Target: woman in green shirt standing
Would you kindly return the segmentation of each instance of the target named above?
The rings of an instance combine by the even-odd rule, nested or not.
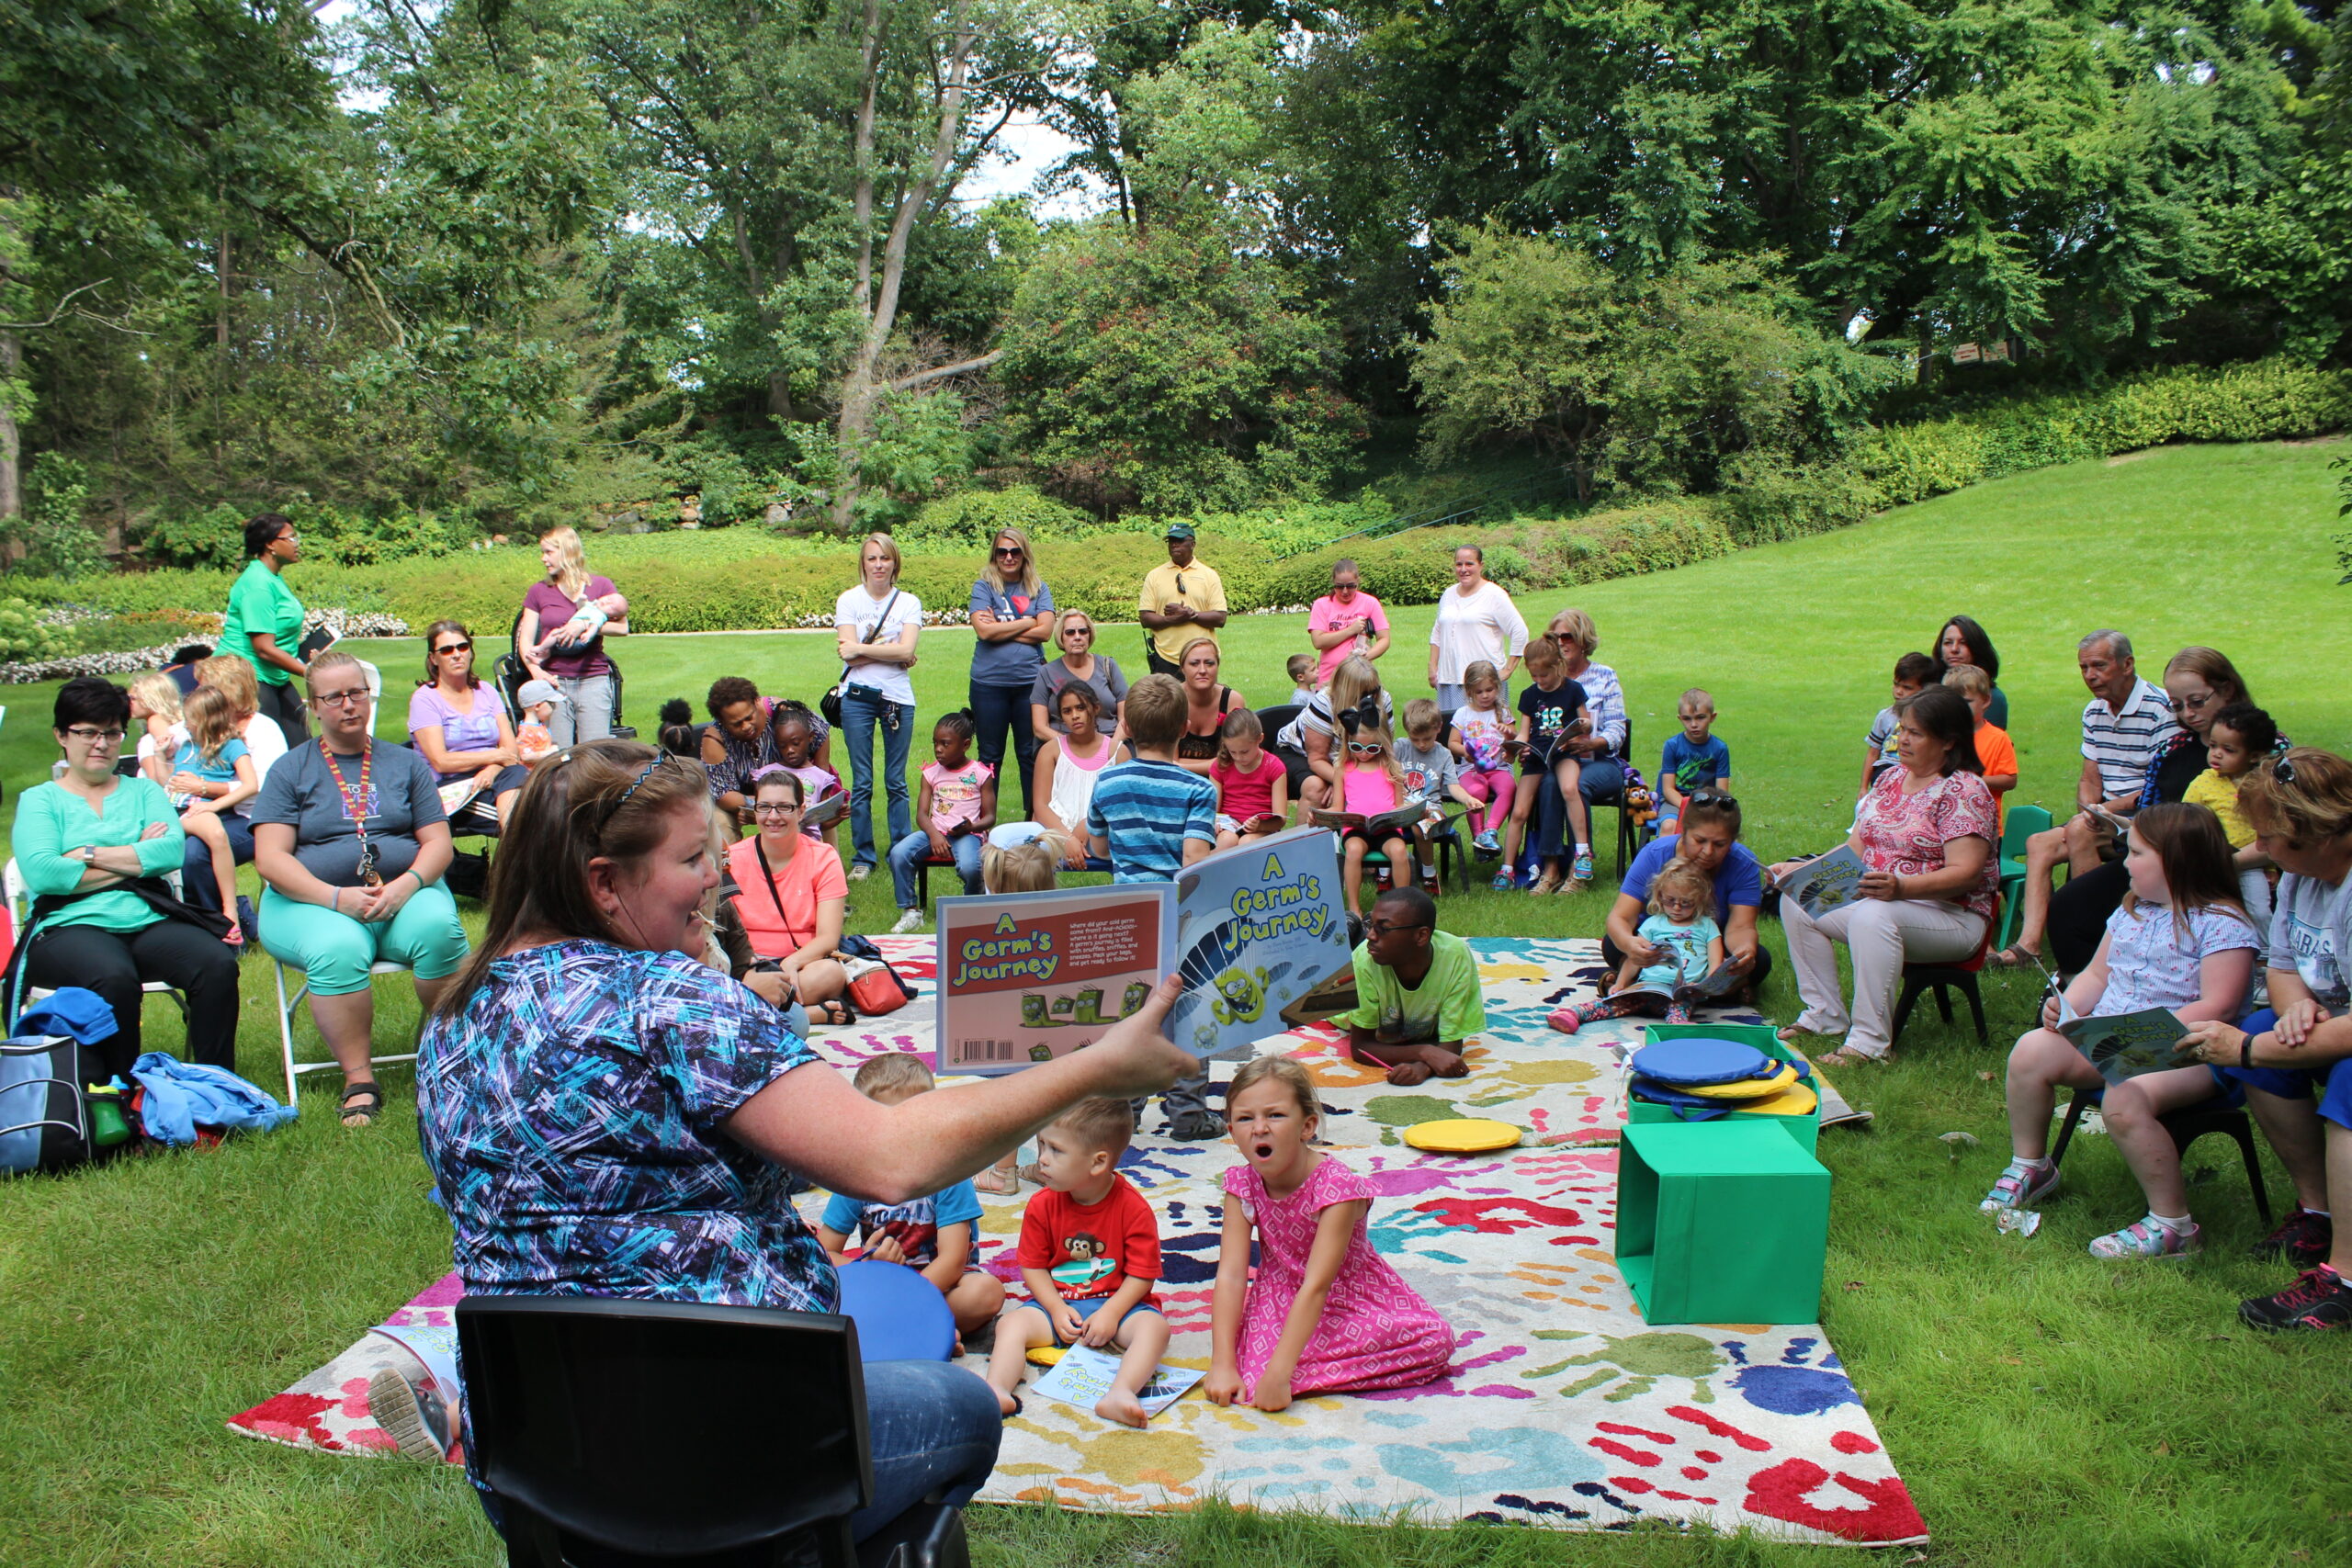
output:
[[[241,657],[255,667],[260,691],[259,713],[278,725],[290,749],[308,739],[307,715],[295,678],[308,673],[299,651],[305,609],[280,575],[285,566],[300,558],[300,544],[292,522],[281,513],[267,512],[256,515],[245,525],[244,542],[249,562],[232,588],[218,651]]]
[[[141,1050],[141,984],[159,980],[181,991],[187,1001],[187,1057],[232,1071],[240,1008],[235,951],[197,925],[167,917],[125,885],[136,879],[158,879],[181,866],[184,831],[164,791],[150,779],[114,773],[130,713],[127,693],[100,677],[82,677],[65,683],[57,694],[53,724],[67,767],[61,778],[23,793],[13,827],[11,850],[38,911],[22,961],[21,990],[82,986],[102,997],[114,1013],[119,1033],[94,1046],[110,1071],[126,1076]]]

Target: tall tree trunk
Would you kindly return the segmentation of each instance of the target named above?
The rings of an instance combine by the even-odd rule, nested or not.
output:
[[[17,404],[22,364],[21,344],[15,332],[0,328],[0,534],[22,514],[20,434],[17,417]],[[21,237],[17,225],[15,200],[18,194],[15,186],[0,183],[0,321],[7,320],[6,308],[12,300],[16,277],[10,258],[17,253]]]
[[[884,251],[878,288],[871,288],[870,239],[862,235],[857,294],[865,327],[844,386],[837,431],[839,475],[831,508],[831,524],[845,534],[850,526],[861,486],[858,468],[864,445],[871,431],[879,359],[893,329],[911,231],[954,158],[967,91],[970,56],[978,36],[966,5],[959,3],[954,13],[952,55],[939,98],[939,118],[928,168],[904,182]],[[869,0],[866,96],[861,111],[858,194],[861,214],[870,213],[872,198],[871,111],[878,66],[879,0]]]

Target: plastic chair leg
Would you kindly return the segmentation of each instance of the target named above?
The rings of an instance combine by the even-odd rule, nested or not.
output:
[[[1974,1027],[1979,1038],[1980,1045],[1988,1048],[1992,1044],[1979,987],[1974,975],[1971,973],[1961,987],[1969,1007]]]

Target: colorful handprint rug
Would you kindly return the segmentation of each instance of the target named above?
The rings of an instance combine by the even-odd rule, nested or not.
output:
[[[1196,1390],[1139,1432],[1039,1398],[1008,1424],[996,1475],[979,1500],[1136,1513],[1182,1507],[1207,1498],[1351,1518],[1487,1519],[1587,1529],[1679,1522],[1815,1544],[1890,1545],[1925,1540],[1927,1529],[1859,1397],[1818,1326],[1645,1325],[1611,1260],[1616,1151],[1568,1141],[1609,1134],[1622,1119],[1623,1082],[1611,1045],[1636,1037],[1635,1023],[1605,1023],[1567,1037],[1544,1025],[1550,1008],[1590,995],[1603,975],[1591,941],[1477,941],[1489,1027],[1470,1053],[1468,1077],[1401,1090],[1348,1062],[1339,1031],[1312,1027],[1265,1041],[1306,1064],[1326,1103],[1325,1142],[1379,1191],[1372,1234],[1383,1255],[1455,1325],[1456,1349],[1448,1377],[1426,1388],[1362,1396],[1306,1398],[1278,1415],[1211,1405]],[[1224,1169],[1239,1158],[1227,1144],[1181,1144],[1147,1131],[1123,1167],[1161,1215],[1171,1359],[1205,1368]],[[365,1407],[368,1377],[402,1353],[373,1336],[287,1392],[231,1421],[248,1435],[342,1452],[390,1451]],[[1471,1158],[1419,1154],[1400,1139],[1413,1122],[1455,1116],[1490,1116],[1528,1129],[1518,1149]],[[902,1012],[820,1040],[844,1065],[885,1050],[930,1050],[929,990]],[[982,1261],[1010,1280],[1022,1201],[989,1199]],[[432,1286],[393,1321],[444,1321],[458,1292],[454,1277]],[[890,949],[909,978],[930,978],[918,940]]]

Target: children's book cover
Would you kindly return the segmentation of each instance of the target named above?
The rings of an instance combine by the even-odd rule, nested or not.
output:
[[[1054,1059],[1091,1043],[1112,1024],[1142,1006],[1160,976],[1176,967],[1175,886],[1165,884],[1123,884],[1014,895],[950,897],[937,900],[936,1066],[943,1073],[999,1074]]]
[[[2145,1073],[2169,1070],[2191,1064],[2176,1054],[2176,1048],[2187,1032],[2176,1015],[2164,1009],[2149,1009],[2125,1014],[2073,1018],[2060,1023],[2059,1032],[2074,1042],[2109,1083],[2119,1083]]]
[[[1069,1404],[1090,1412],[1108,1393],[1121,1363],[1115,1353],[1074,1345],[1057,1360],[1050,1371],[1036,1381],[1031,1391],[1038,1396]],[[1137,1393],[1147,1416],[1159,1415],[1204,1378],[1204,1372],[1161,1363]]]
[[[1784,896],[1796,901],[1808,914],[1817,919],[1855,900],[1859,883],[1870,868],[1849,844],[1841,846],[1798,867],[1780,885]]]
[[[1334,974],[1350,968],[1351,953],[1338,869],[1337,837],[1325,829],[1308,827],[1254,840],[1204,857],[1183,869],[1178,880],[1177,949],[1184,990],[1170,1018],[1169,1038],[1204,1057],[1226,1055],[1287,1028],[1283,1010]]]

